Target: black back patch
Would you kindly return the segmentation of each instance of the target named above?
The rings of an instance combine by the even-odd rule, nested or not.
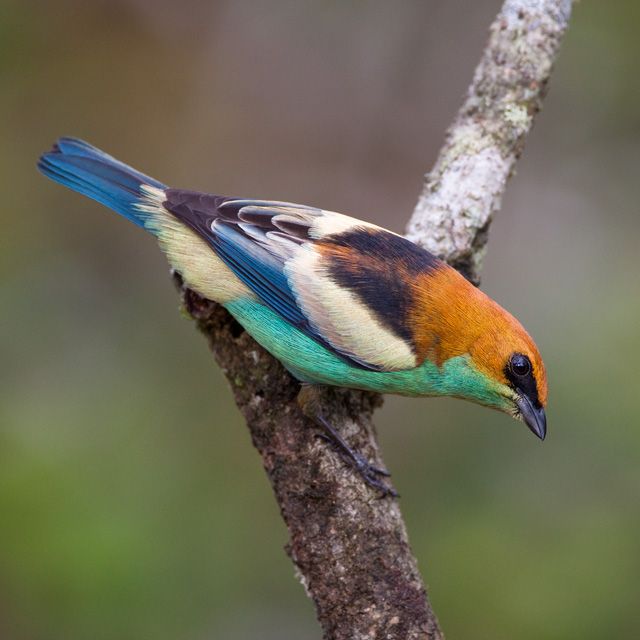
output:
[[[348,249],[344,252],[336,251],[330,258],[329,274],[336,284],[353,292],[367,307],[373,311],[383,325],[416,349],[411,319],[414,297],[412,283],[418,276],[427,274],[443,266],[442,261],[424,249],[404,238],[382,229],[372,229],[363,226],[340,234],[324,237],[320,244]]]

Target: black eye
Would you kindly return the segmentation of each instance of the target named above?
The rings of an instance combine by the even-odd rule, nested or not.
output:
[[[510,367],[514,374],[520,377],[527,376],[531,371],[531,364],[527,356],[520,354],[516,354],[511,357],[510,362]]]

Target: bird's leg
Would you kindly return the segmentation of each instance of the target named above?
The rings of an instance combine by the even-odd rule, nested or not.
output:
[[[347,461],[359,474],[369,486],[381,492],[384,496],[388,495],[394,497],[398,497],[397,492],[380,480],[379,476],[390,477],[390,473],[384,469],[382,469],[369,463],[363,455],[350,447],[342,437],[321,414],[317,414],[314,418],[317,423],[323,427],[325,433],[318,435],[329,442],[334,445]]]
[[[318,405],[317,397],[308,385],[303,385],[299,397],[299,402],[305,414],[323,428],[324,433],[317,435],[330,443],[341,453],[343,457],[358,473],[369,486],[379,491],[385,496],[399,497],[395,490],[381,481],[380,476],[391,477],[389,472],[372,464],[360,453],[351,448],[340,434],[323,416]],[[311,393],[314,397],[310,398]]]
[[[378,475],[389,478],[391,474],[386,470],[373,465],[368,462],[363,455],[352,449],[334,427],[321,415],[317,414],[315,417],[316,422],[322,426],[326,433],[317,435],[322,438],[331,443],[352,462],[354,467],[362,473],[370,475]]]

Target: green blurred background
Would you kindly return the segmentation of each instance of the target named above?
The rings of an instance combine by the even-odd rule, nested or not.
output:
[[[319,639],[314,613],[282,549],[287,537],[258,458],[222,377],[195,327],[181,316],[165,262],[151,237],[96,204],[48,182],[35,171],[35,159],[59,135],[81,136],[173,186],[310,203],[358,215],[401,232],[470,78],[500,1],[343,2],[324,0],[189,2],[129,0],[0,1],[0,164],[2,232],[0,238],[0,638],[11,640]],[[449,639],[637,639],[640,619],[640,444],[638,364],[640,345],[639,209],[638,205],[640,10],[637,0],[578,2],[545,105],[491,232],[483,288],[518,316],[536,337],[546,359],[550,382],[549,437],[543,446],[510,418],[458,401],[388,399],[378,418],[387,464],[393,472],[415,551],[430,586],[432,601]]]

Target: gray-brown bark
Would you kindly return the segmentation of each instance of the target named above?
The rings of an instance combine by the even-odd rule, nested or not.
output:
[[[492,216],[499,209],[507,181],[523,148],[535,116],[541,108],[554,62],[571,13],[572,0],[507,0],[490,28],[490,38],[475,73],[464,103],[448,132],[435,166],[426,176],[424,187],[407,228],[407,237],[452,264],[477,285]]]
[[[380,499],[326,442],[317,437],[318,429],[300,410],[297,400],[299,384],[218,305],[202,299],[189,290],[183,290],[184,307],[197,321],[199,329],[206,335],[215,357],[231,384],[236,402],[249,426],[253,443],[260,453],[290,535],[287,552],[296,565],[299,578],[314,601],[326,637],[339,640],[373,638],[441,638],[437,622],[429,606],[415,560],[411,552],[397,501],[389,498]],[[323,412],[333,425],[337,425],[353,447],[378,464],[382,464],[371,417],[382,398],[374,394],[326,388],[322,400]]]
[[[253,442],[259,452],[289,532],[288,553],[309,596],[313,599],[325,638],[333,640],[359,640],[381,638],[392,640],[436,640],[443,637],[412,554],[397,499],[379,498],[327,443],[317,438],[317,427],[301,412],[297,400],[300,385],[234,321],[224,309],[184,288],[176,275],[185,308],[207,338],[214,355],[230,383],[237,404],[247,422]],[[450,129],[434,169],[427,176],[424,190],[408,226],[408,237],[449,261],[476,282],[492,215],[498,209],[504,188],[543,98],[548,78],[571,10],[571,0],[507,0],[491,28],[491,36],[469,90],[468,97]],[[375,394],[335,389],[322,391],[323,413],[356,450],[363,452],[378,466],[383,466],[371,416],[382,399]]]

